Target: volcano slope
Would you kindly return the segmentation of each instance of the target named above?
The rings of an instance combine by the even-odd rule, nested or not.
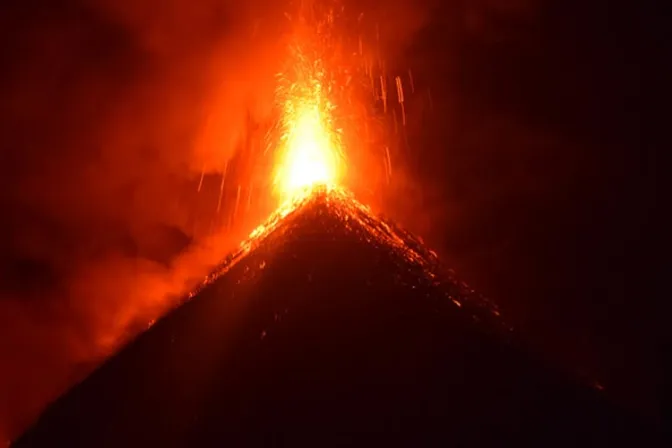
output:
[[[443,444],[454,446],[606,446],[620,442],[647,445],[654,436],[643,423],[610,405],[597,391],[573,382],[528,355],[500,322],[494,307],[443,272],[434,254],[410,235],[378,219],[344,192],[322,191],[309,196],[289,212],[280,213],[230,257],[185,303],[162,319],[50,407],[27,433],[15,443],[16,447],[45,446],[218,446],[380,444],[409,446]]]

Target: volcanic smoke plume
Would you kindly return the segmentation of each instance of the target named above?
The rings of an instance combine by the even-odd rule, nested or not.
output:
[[[12,66],[2,72],[3,102],[2,219],[0,334],[0,438],[13,435],[31,421],[42,406],[105,357],[140,326],[162,314],[195,278],[201,278],[237,241],[236,228],[210,230],[216,203],[206,189],[199,197],[196,193],[200,173],[219,172],[243,140],[248,116],[260,122],[268,112],[274,86],[275,54],[274,6],[251,2],[235,6],[220,1],[198,2],[156,2],[70,1],[66,2],[17,2],[2,20]],[[206,127],[208,119],[217,121],[217,133]]]
[[[189,2],[77,0],[56,3],[36,1],[13,4],[1,20],[11,68],[2,72],[3,186],[0,198],[3,212],[0,290],[0,361],[0,437],[14,437],[51,400],[138,331],[166,311],[273,209],[276,199],[264,199],[273,188],[273,157],[267,157],[266,135],[280,128],[277,107],[278,76],[292,47],[285,38],[298,21],[285,15],[297,6],[278,2]],[[398,36],[408,36],[420,23],[417,19],[398,26]],[[405,2],[396,2],[388,8],[400,18]],[[311,108],[310,100],[298,108]]]

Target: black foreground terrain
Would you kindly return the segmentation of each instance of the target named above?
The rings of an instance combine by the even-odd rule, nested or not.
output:
[[[580,385],[529,357],[500,322],[495,308],[441,271],[435,256],[409,235],[376,219],[344,193],[317,193],[239,253],[232,256],[191,299],[162,319],[53,405],[14,446],[110,447],[362,445],[373,446],[651,446],[657,437],[653,430],[632,416],[612,407],[598,391]]]

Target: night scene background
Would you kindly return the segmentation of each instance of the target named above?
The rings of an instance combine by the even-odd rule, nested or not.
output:
[[[498,304],[504,317],[542,359],[602,391],[611,401],[653,420],[662,420],[661,304],[666,294],[655,287],[660,247],[653,236],[657,206],[657,152],[662,140],[662,110],[649,119],[645,111],[656,110],[658,83],[663,79],[662,16],[654,7],[623,2],[534,0],[368,1],[341,3],[380,35],[377,44],[390,76],[413,76],[413,93],[406,89],[406,124],[401,134],[389,114],[377,121],[392,154],[392,174],[385,178],[369,171],[369,184],[355,192],[362,200],[422,238],[460,278]],[[0,208],[0,440],[11,440],[27,428],[47,405],[171,307],[273,210],[261,192],[269,182],[254,178],[249,167],[264,157],[255,143],[273,117],[273,97],[290,3],[279,1],[201,1],[26,0],[6,2],[0,9],[2,61],[0,72],[2,138]]]

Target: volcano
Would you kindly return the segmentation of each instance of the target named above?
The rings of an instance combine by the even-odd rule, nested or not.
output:
[[[344,191],[324,189],[311,194],[279,211],[229,258],[182,305],[164,317],[48,408],[35,425],[15,443],[16,447],[51,446],[248,446],[362,444],[415,446],[420,445],[481,446],[605,446],[621,443],[642,445],[652,434],[640,420],[610,404],[600,392],[578,383],[532,356],[502,321],[495,306],[458,281],[416,237],[375,216]]]

